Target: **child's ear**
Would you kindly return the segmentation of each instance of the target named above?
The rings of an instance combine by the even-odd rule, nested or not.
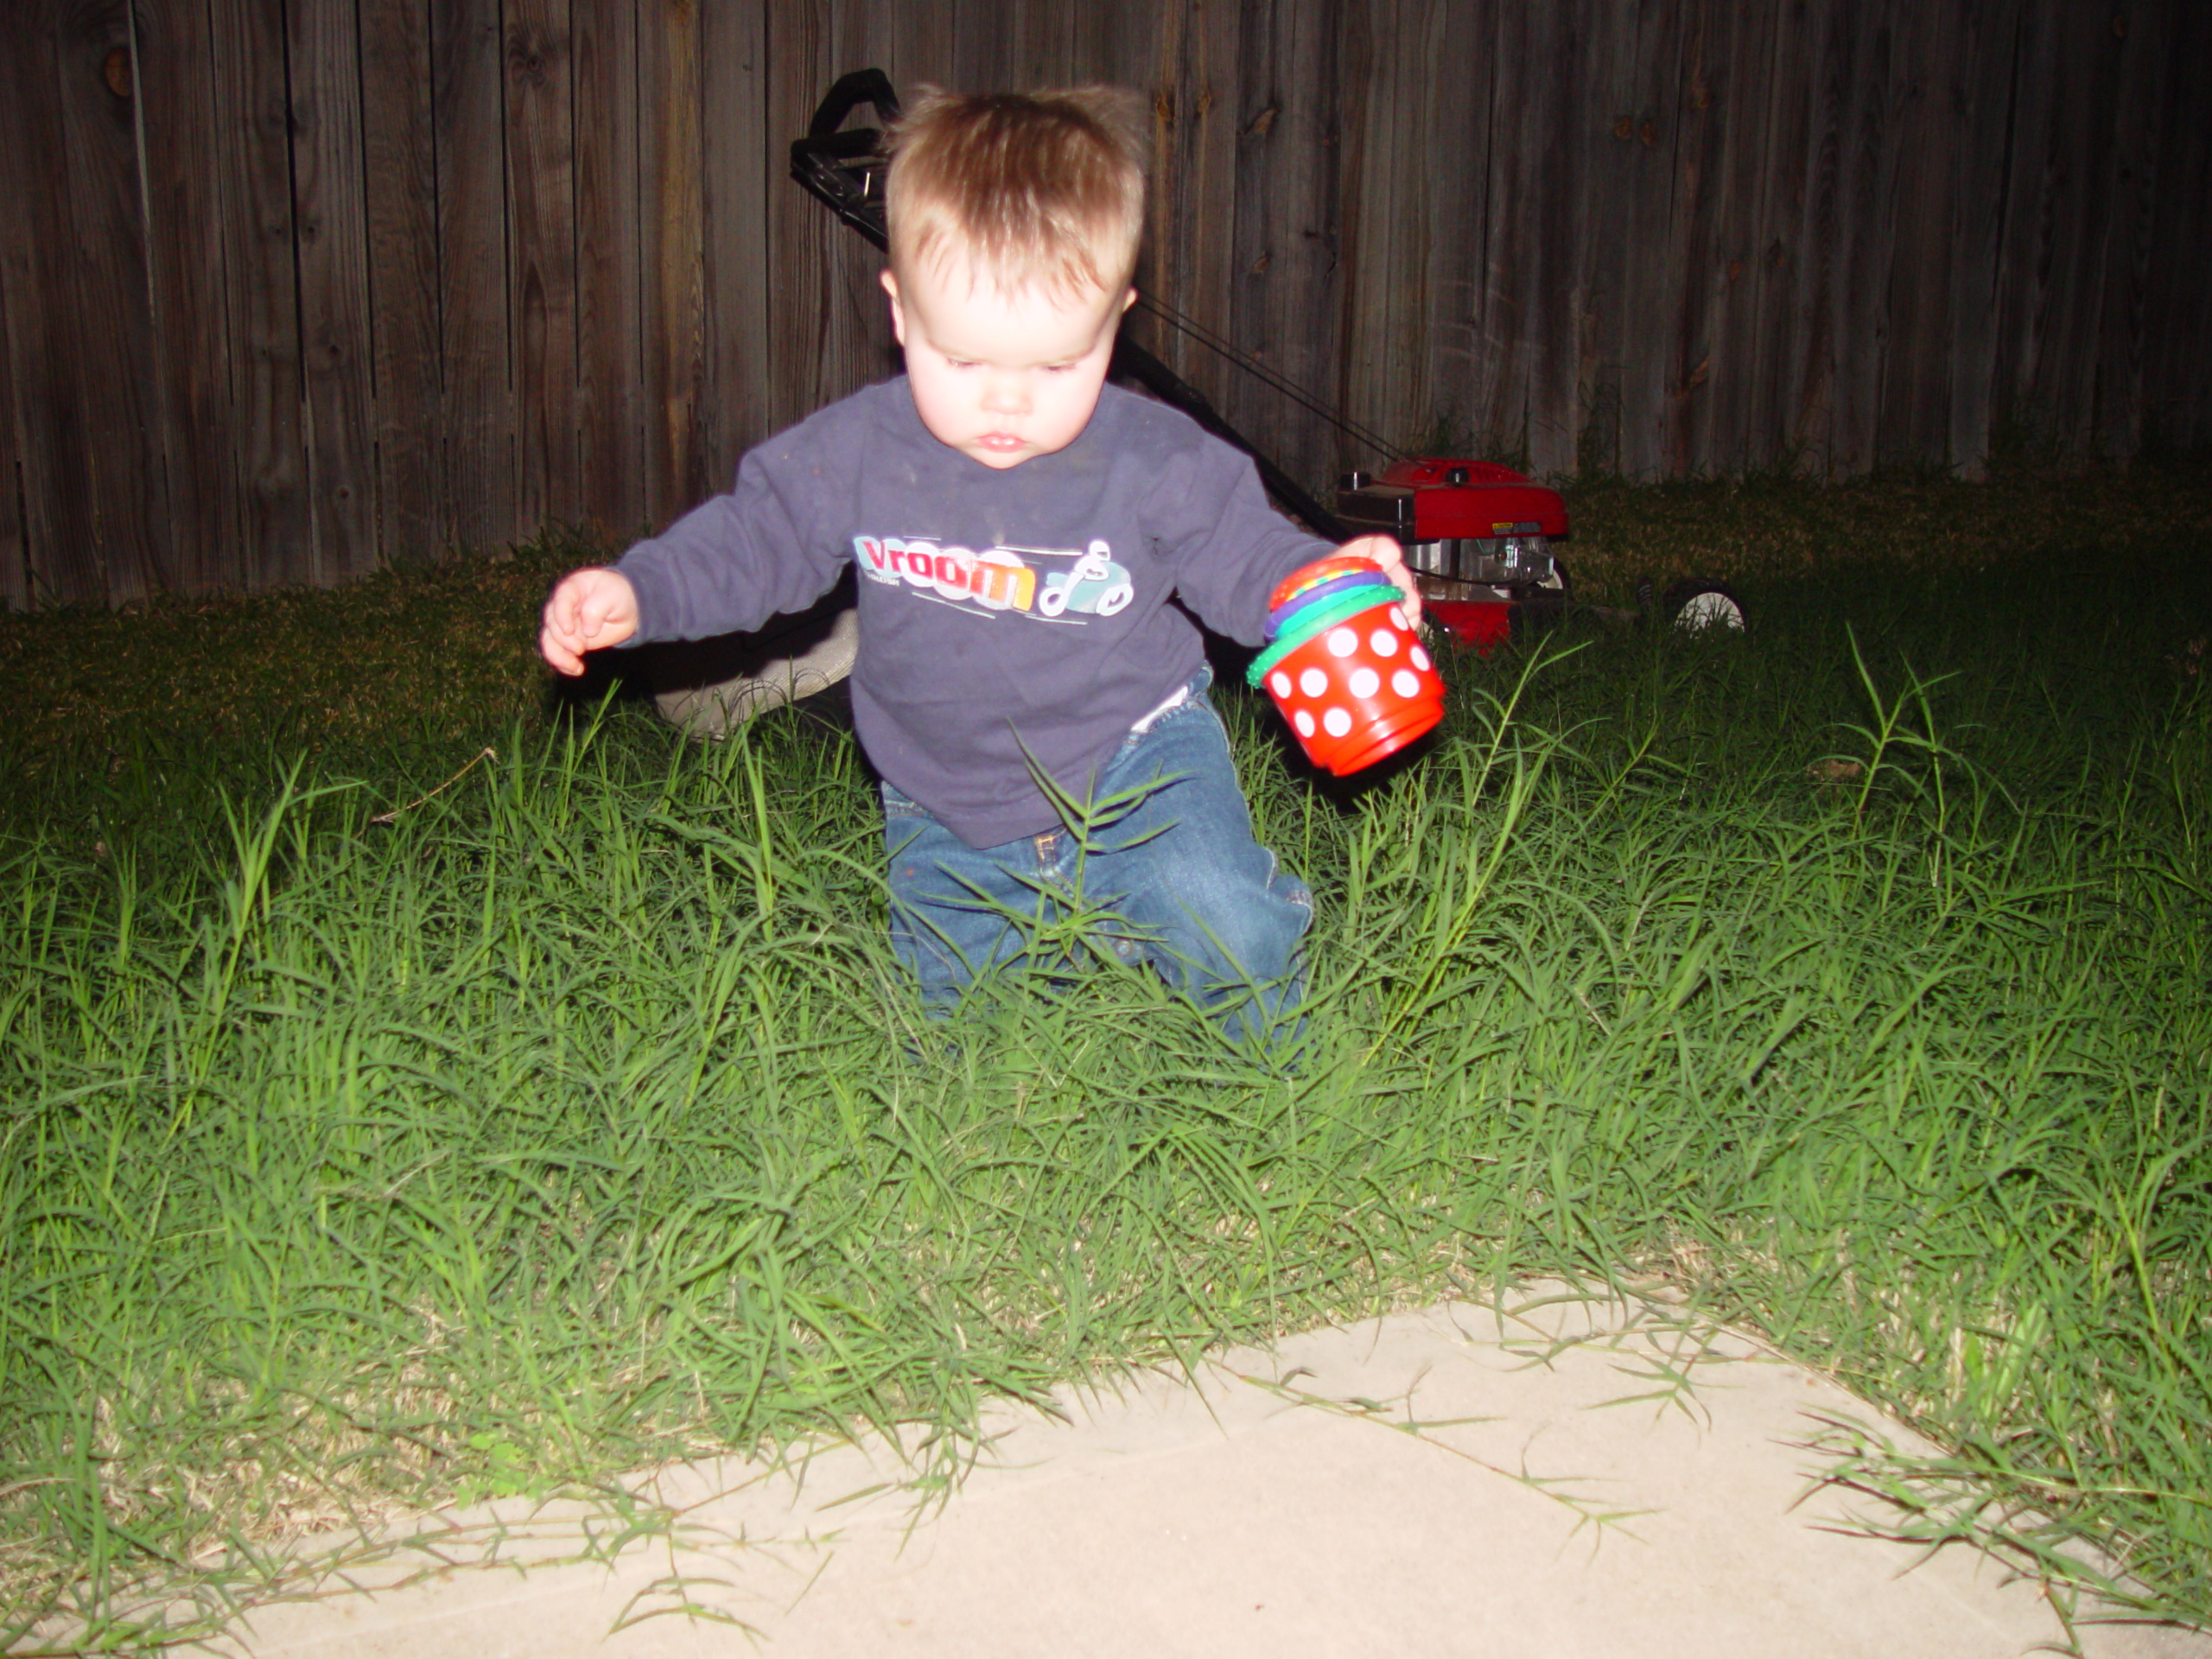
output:
[[[1137,290],[1132,286],[1127,290],[1119,310],[1124,314],[1139,299]]]
[[[880,280],[889,298],[894,337],[902,349],[906,345],[903,305],[895,273],[887,268],[881,272]]]

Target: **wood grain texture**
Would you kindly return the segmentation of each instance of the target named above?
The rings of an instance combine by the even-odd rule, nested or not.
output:
[[[70,231],[64,194],[52,187],[65,169],[57,70],[60,21],[58,8],[48,8],[27,22],[11,51],[0,54],[0,298],[6,305],[10,354],[10,421],[22,482],[23,568],[10,582],[31,603],[105,602],[107,594],[92,511],[92,441],[71,346],[82,320],[67,256]]]
[[[2060,188],[2053,167],[2063,67],[2061,16],[2054,10],[2025,3],[2020,7],[2010,95],[2009,148],[2004,177],[2004,216],[1995,287],[1997,318],[1992,396],[1992,444],[2040,441],[2047,416],[2035,406],[2049,327],[2048,299],[2053,280]]]
[[[224,214],[212,44],[205,18],[144,8],[135,14],[133,73],[143,136],[156,421],[172,527],[171,582],[180,593],[196,594],[244,585],[237,462],[239,435],[234,424],[228,312],[224,303]]]
[[[1840,105],[1840,121],[1830,356],[1833,393],[1826,462],[1831,477],[1851,476],[1872,468],[1888,332],[1891,269],[1897,227],[1894,194],[1897,157],[1895,80],[1897,69],[1896,14],[1915,0],[1874,0],[1838,38],[1837,67],[1849,79]]]
[[[2153,197],[2156,245],[2145,274],[2143,325],[2146,343],[2142,401],[2144,440],[2163,450],[2182,450],[2212,441],[2212,410],[2206,410],[2207,378],[2212,372],[2212,289],[2186,254],[2212,243],[2212,102],[2203,98],[2198,66],[2212,50],[2212,10],[2184,3],[2170,42],[2161,42],[2166,56],[2158,179]]]
[[[574,53],[569,0],[505,0],[504,55],[509,286],[506,302],[512,329],[517,523],[523,534],[576,524],[581,517],[577,397],[578,370]]]
[[[1543,473],[1590,466],[1651,476],[1786,464],[1834,476],[1895,461],[1979,469],[1995,445],[2032,443],[2053,459],[2212,441],[2212,105],[2198,91],[2212,12],[2187,0],[1147,0],[1122,7],[1029,0],[20,0],[16,47],[0,73],[0,378],[4,378],[0,600],[22,604],[343,580],[382,561],[497,546],[560,519],[623,540],[725,486],[743,448],[895,365],[874,252],[788,181],[786,150],[837,73],[875,63],[904,90],[1115,81],[1150,99],[1154,185],[1140,283],[1281,375],[1390,438],[1521,454]],[[1138,317],[1128,326],[1309,484],[1376,458],[1210,350]]]
[[[697,417],[700,468],[710,489],[727,488],[743,451],[772,435],[767,335],[772,283],[761,238],[772,190],[797,190],[784,176],[782,146],[770,131],[765,16],[753,7],[716,7],[705,13],[702,45],[704,270],[707,298],[703,365],[705,389]]]
[[[1729,164],[1732,149],[1750,148],[1732,129],[1740,113],[1732,95],[1745,44],[1739,8],[1710,0],[1696,0],[1686,23],[1679,102],[1681,126],[1675,156],[1674,209],[1664,267],[1673,275],[1675,291],[1662,436],[1665,470],[1676,474],[1690,471],[1714,451],[1714,358],[1724,354],[1728,302],[1732,294],[1732,265],[1742,265],[1728,245],[1737,179]]]
[[[639,78],[640,239],[646,517],[656,525],[664,524],[702,497],[705,480],[696,473],[694,422],[703,370],[705,306],[702,181],[699,6],[696,0],[642,0],[639,8]]]
[[[639,110],[637,72],[639,0],[575,0],[573,13],[575,158],[575,197],[579,474],[578,516],[591,533],[620,543],[651,528],[645,485]]]
[[[281,10],[264,0],[210,0],[211,38],[214,49],[219,155],[225,210],[225,296],[228,305],[233,421],[238,437],[240,560],[249,588],[270,588],[305,580],[313,550],[304,437],[302,423],[300,342],[290,179],[289,113]]]
[[[1524,456],[1529,445],[1529,407],[1535,294],[1541,276],[1535,222],[1547,190],[1541,92],[1542,85],[1533,9],[1504,3],[1489,10],[1486,55],[1492,66],[1485,138],[1479,263],[1474,267],[1477,328],[1471,407],[1472,445],[1485,453]]]
[[[1590,38],[1579,79],[1578,107],[1599,131],[1587,147],[1576,268],[1577,465],[1592,470],[1619,471],[1622,466],[1621,419],[1623,366],[1627,351],[1625,295],[1630,281],[1628,218],[1639,139],[1636,108],[1636,36],[1622,0],[1587,0]]]
[[[1338,354],[1339,218],[1335,162],[1339,113],[1336,49],[1339,24],[1339,0],[1244,0],[1242,13],[1231,337],[1239,348],[1297,385],[1328,391]],[[1337,441],[1329,429],[1249,380],[1239,381],[1227,403],[1231,419],[1294,478],[1324,487],[1332,480]]]
[[[372,355],[361,130],[359,36],[352,17],[330,6],[289,8],[294,210],[312,532],[308,581],[322,586],[366,574],[376,567],[375,464],[371,410]]]
[[[1706,128],[1708,175],[1718,192],[1707,252],[1707,319],[1704,341],[1695,356],[1683,353],[1692,380],[1702,365],[1705,378],[1688,421],[1688,452],[1704,469],[1733,473],[1770,460],[1751,423],[1760,339],[1761,260],[1766,246],[1766,181],[1777,31],[1777,7],[1727,8],[1725,43],[1709,35],[1700,54],[1704,94],[1719,119]],[[1714,0],[1705,0],[1707,16],[1715,10]]]
[[[1214,334],[1226,340],[1232,330],[1235,176],[1236,165],[1240,10],[1234,0],[1160,0],[1157,67],[1153,76],[1154,143],[1148,248],[1139,282]],[[1165,361],[1221,407],[1235,372],[1217,354],[1173,331],[1144,331],[1139,317],[1140,339],[1154,346]]]
[[[17,423],[11,400],[0,405],[0,611],[18,612],[31,607],[32,590],[22,504]],[[10,265],[4,257],[0,257],[0,391],[16,385],[15,356],[10,342],[7,286]],[[16,196],[0,175],[0,211],[4,211]],[[6,127],[0,125],[0,138],[5,138]]]
[[[1681,54],[1685,33],[1682,0],[1637,0],[1626,108],[1632,132],[1614,156],[1627,170],[1624,217],[1626,264],[1622,296],[1619,469],[1631,476],[1656,475],[1665,464],[1665,426],[1673,399],[1669,320],[1679,308],[1675,296],[1683,274],[1666,263],[1675,220],[1676,155],[1681,131]]]
[[[1538,159],[1542,183],[1533,205],[1535,261],[1528,321],[1527,461],[1539,476],[1571,472],[1574,469],[1580,429],[1576,351],[1576,283],[1580,266],[1581,202],[1592,155],[1603,143],[1603,128],[1577,100],[1591,36],[1586,7],[1575,5],[1540,8],[1532,14],[1535,44],[1520,139]]]
[[[2163,54],[2177,31],[2176,0],[2133,0],[2114,10],[2113,22],[2120,31],[2113,144],[2106,189],[2108,200],[2101,264],[2102,301],[2095,317],[2088,446],[2093,453],[2120,457],[2133,456],[2142,442],[2145,298],[2150,270],[2160,238],[2156,193],[2160,154],[2169,118]]]
[[[65,8],[48,41],[61,135],[68,263],[76,322],[67,347],[90,448],[95,545],[80,550],[94,567],[71,584],[117,603],[144,598],[174,585],[167,492],[160,458],[137,105],[128,0],[81,0]]]
[[[2006,220],[2015,207],[2008,175],[2012,147],[2012,101],[2021,29],[2021,0],[1962,0],[1958,147],[1953,158],[1959,181],[1953,207],[1952,260],[1947,275],[1953,324],[1948,369],[1950,384],[1948,460],[1967,477],[1981,476],[1991,446],[1996,409],[2000,286],[2007,244]]]
[[[2045,163],[2047,222],[2035,374],[2027,395],[2035,426],[2069,454],[2082,453],[2094,427],[2095,369],[2117,155],[2114,128],[2120,113],[2120,72],[2127,15],[2126,7],[2082,5],[2061,10],[2056,34],[2059,73],[2053,88],[2055,105]]]
[[[789,141],[804,133],[816,107],[838,73],[851,67],[832,63],[826,7],[772,6],[767,16],[768,129],[782,149],[770,155],[766,254],[775,276],[768,317],[768,375],[764,397],[766,421],[772,430],[791,425],[817,407],[817,396],[833,240],[856,238],[789,179],[785,169]]]
[[[365,202],[378,550],[387,562],[420,562],[439,556],[456,537],[447,470],[431,29],[429,10],[419,0],[361,0],[362,140]]]
[[[505,149],[503,35],[499,0],[450,0],[432,8],[433,132],[437,168],[445,488],[450,506],[452,542],[471,551],[490,552],[528,531],[518,514]]]
[[[1957,126],[1964,100],[1961,16],[1956,8],[1906,6],[1897,16],[1896,109],[1895,240],[1886,302],[1889,320],[1877,433],[1877,461],[1904,462],[1946,454],[1949,422],[1948,359],[1952,340],[1951,286],[1930,276],[1949,270],[1954,256],[1962,135]]]

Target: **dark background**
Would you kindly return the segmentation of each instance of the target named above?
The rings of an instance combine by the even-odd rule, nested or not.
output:
[[[557,522],[619,537],[658,524],[725,482],[743,448],[891,365],[874,253],[787,180],[786,149],[836,73],[873,63],[898,84],[988,88],[1108,79],[1148,90],[1154,113],[1156,198],[1141,285],[1395,441],[1647,477],[1771,467],[1841,477],[1896,461],[1976,470],[2008,448],[2059,461],[2211,442],[2212,7],[2186,0],[9,0],[0,69],[0,599],[14,606],[339,582],[387,562],[500,545]],[[1317,483],[1374,456],[1217,358],[1139,317],[1141,334],[1297,475]]]

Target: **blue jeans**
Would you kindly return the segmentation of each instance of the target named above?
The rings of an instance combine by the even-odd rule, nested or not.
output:
[[[1201,670],[1184,702],[1127,738],[1101,771],[1092,799],[1099,803],[1138,788],[1142,798],[1083,830],[1065,825],[989,849],[970,849],[918,804],[887,783],[883,787],[893,949],[933,1007],[948,1007],[985,975],[1064,976],[1086,957],[1148,964],[1187,1000],[1219,1019],[1232,1041],[1287,1036],[1303,992],[1302,941],[1313,915],[1312,892],[1256,842],[1221,723],[1205,694],[1211,672]]]

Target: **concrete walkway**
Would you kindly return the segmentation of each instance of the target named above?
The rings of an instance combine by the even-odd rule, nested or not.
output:
[[[1862,1533],[1885,1518],[1875,1499],[1815,1478],[1838,1460],[1808,1444],[1846,1421],[1909,1440],[1841,1389],[1725,1332],[1694,1335],[1659,1312],[1546,1299],[1524,1287],[1506,1319],[1478,1304],[1451,1304],[1228,1354],[1198,1382],[1148,1378],[1110,1396],[1066,1399],[1068,1422],[1002,1409],[986,1459],[920,1516],[906,1470],[879,1448],[835,1446],[794,1471],[712,1465],[664,1472],[649,1485],[675,1520],[625,1541],[599,1520],[601,1560],[577,1560],[585,1522],[579,1511],[510,1511],[493,1551],[479,1514],[431,1524],[353,1592],[258,1610],[228,1652],[323,1659],[772,1656],[1489,1656],[2005,1659],[2064,1642],[2063,1626],[2039,1590],[1966,1548],[1923,1553]],[[2212,1637],[2145,1624],[2084,1626],[2083,1651],[2103,1659],[2212,1659]]]

